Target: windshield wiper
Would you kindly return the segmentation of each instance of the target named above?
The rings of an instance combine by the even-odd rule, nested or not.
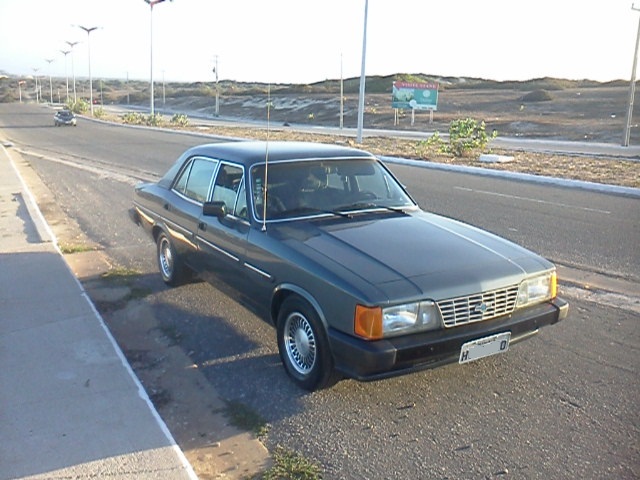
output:
[[[404,213],[404,207],[396,207],[378,204],[371,202],[357,202],[357,203],[341,206],[335,209],[341,211],[358,210],[381,209],[398,213]]]
[[[301,215],[326,214],[348,218],[351,216],[347,213],[335,210],[329,210],[319,209],[311,207],[297,207],[295,208],[286,210],[278,214],[279,217],[284,218],[293,217]]]

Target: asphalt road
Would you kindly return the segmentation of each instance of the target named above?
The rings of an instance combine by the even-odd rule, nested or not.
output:
[[[330,390],[309,394],[296,388],[287,378],[278,360],[274,331],[238,302],[205,283],[196,283],[172,290],[161,287],[156,270],[153,245],[127,218],[133,184],[139,179],[152,179],[161,174],[186,147],[206,141],[203,137],[113,126],[81,120],[76,128],[54,128],[51,110],[28,105],[0,105],[0,139],[13,142],[49,187],[59,205],[118,264],[141,271],[157,289],[148,299],[162,324],[180,331],[181,345],[223,398],[243,402],[270,423],[267,446],[282,445],[320,463],[330,479],[446,478],[637,478],[640,474],[640,417],[637,410],[640,337],[637,312],[569,297],[571,304],[570,318],[510,350],[507,355],[489,358],[468,366],[457,365],[374,383],[343,381]],[[558,263],[639,282],[640,200],[625,197],[401,166],[392,167],[423,208],[467,221],[519,242]]]

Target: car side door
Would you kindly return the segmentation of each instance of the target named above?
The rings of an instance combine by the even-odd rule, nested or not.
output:
[[[210,199],[204,206],[197,224],[196,239],[198,247],[198,268],[204,276],[213,276],[238,289],[242,287],[244,280],[243,264],[246,253],[246,243],[250,225],[248,217],[244,167],[226,162],[221,162],[214,183]]]
[[[162,201],[161,209],[165,228],[174,241],[174,245],[180,254],[190,263],[191,258],[197,249],[195,238],[198,220],[202,211],[202,206],[210,193],[213,177],[218,165],[216,160],[199,157],[194,157],[188,161],[178,175],[171,189],[169,196]]]

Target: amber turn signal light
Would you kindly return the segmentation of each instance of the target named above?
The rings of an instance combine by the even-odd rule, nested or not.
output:
[[[379,307],[369,307],[358,305],[356,307],[354,322],[354,331],[356,335],[369,340],[374,340],[382,338],[383,334],[382,309]]]

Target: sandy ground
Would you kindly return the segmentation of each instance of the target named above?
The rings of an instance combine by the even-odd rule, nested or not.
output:
[[[446,132],[451,121],[468,117],[485,122],[489,132],[496,130],[500,136],[600,142],[622,144],[626,120],[628,92],[625,87],[601,87],[548,91],[552,100],[540,102],[526,102],[522,100],[527,91],[488,89],[454,89],[440,91],[438,101],[438,109],[433,115],[432,124],[429,112],[417,110],[412,124],[411,111],[399,111],[397,124],[394,110],[391,106],[391,94],[366,94],[364,127]],[[271,119],[275,124],[294,123],[306,123],[316,125],[339,125],[340,115],[340,94],[314,94],[310,95],[271,95]],[[223,91],[220,95],[220,115],[265,120],[268,95],[233,95]],[[196,111],[202,114],[214,116],[216,99],[208,97],[166,98],[165,105],[176,111]],[[345,95],[343,105],[343,121],[345,127],[355,127],[357,123],[358,95]],[[631,144],[640,143],[640,133],[636,123],[632,129]]]

